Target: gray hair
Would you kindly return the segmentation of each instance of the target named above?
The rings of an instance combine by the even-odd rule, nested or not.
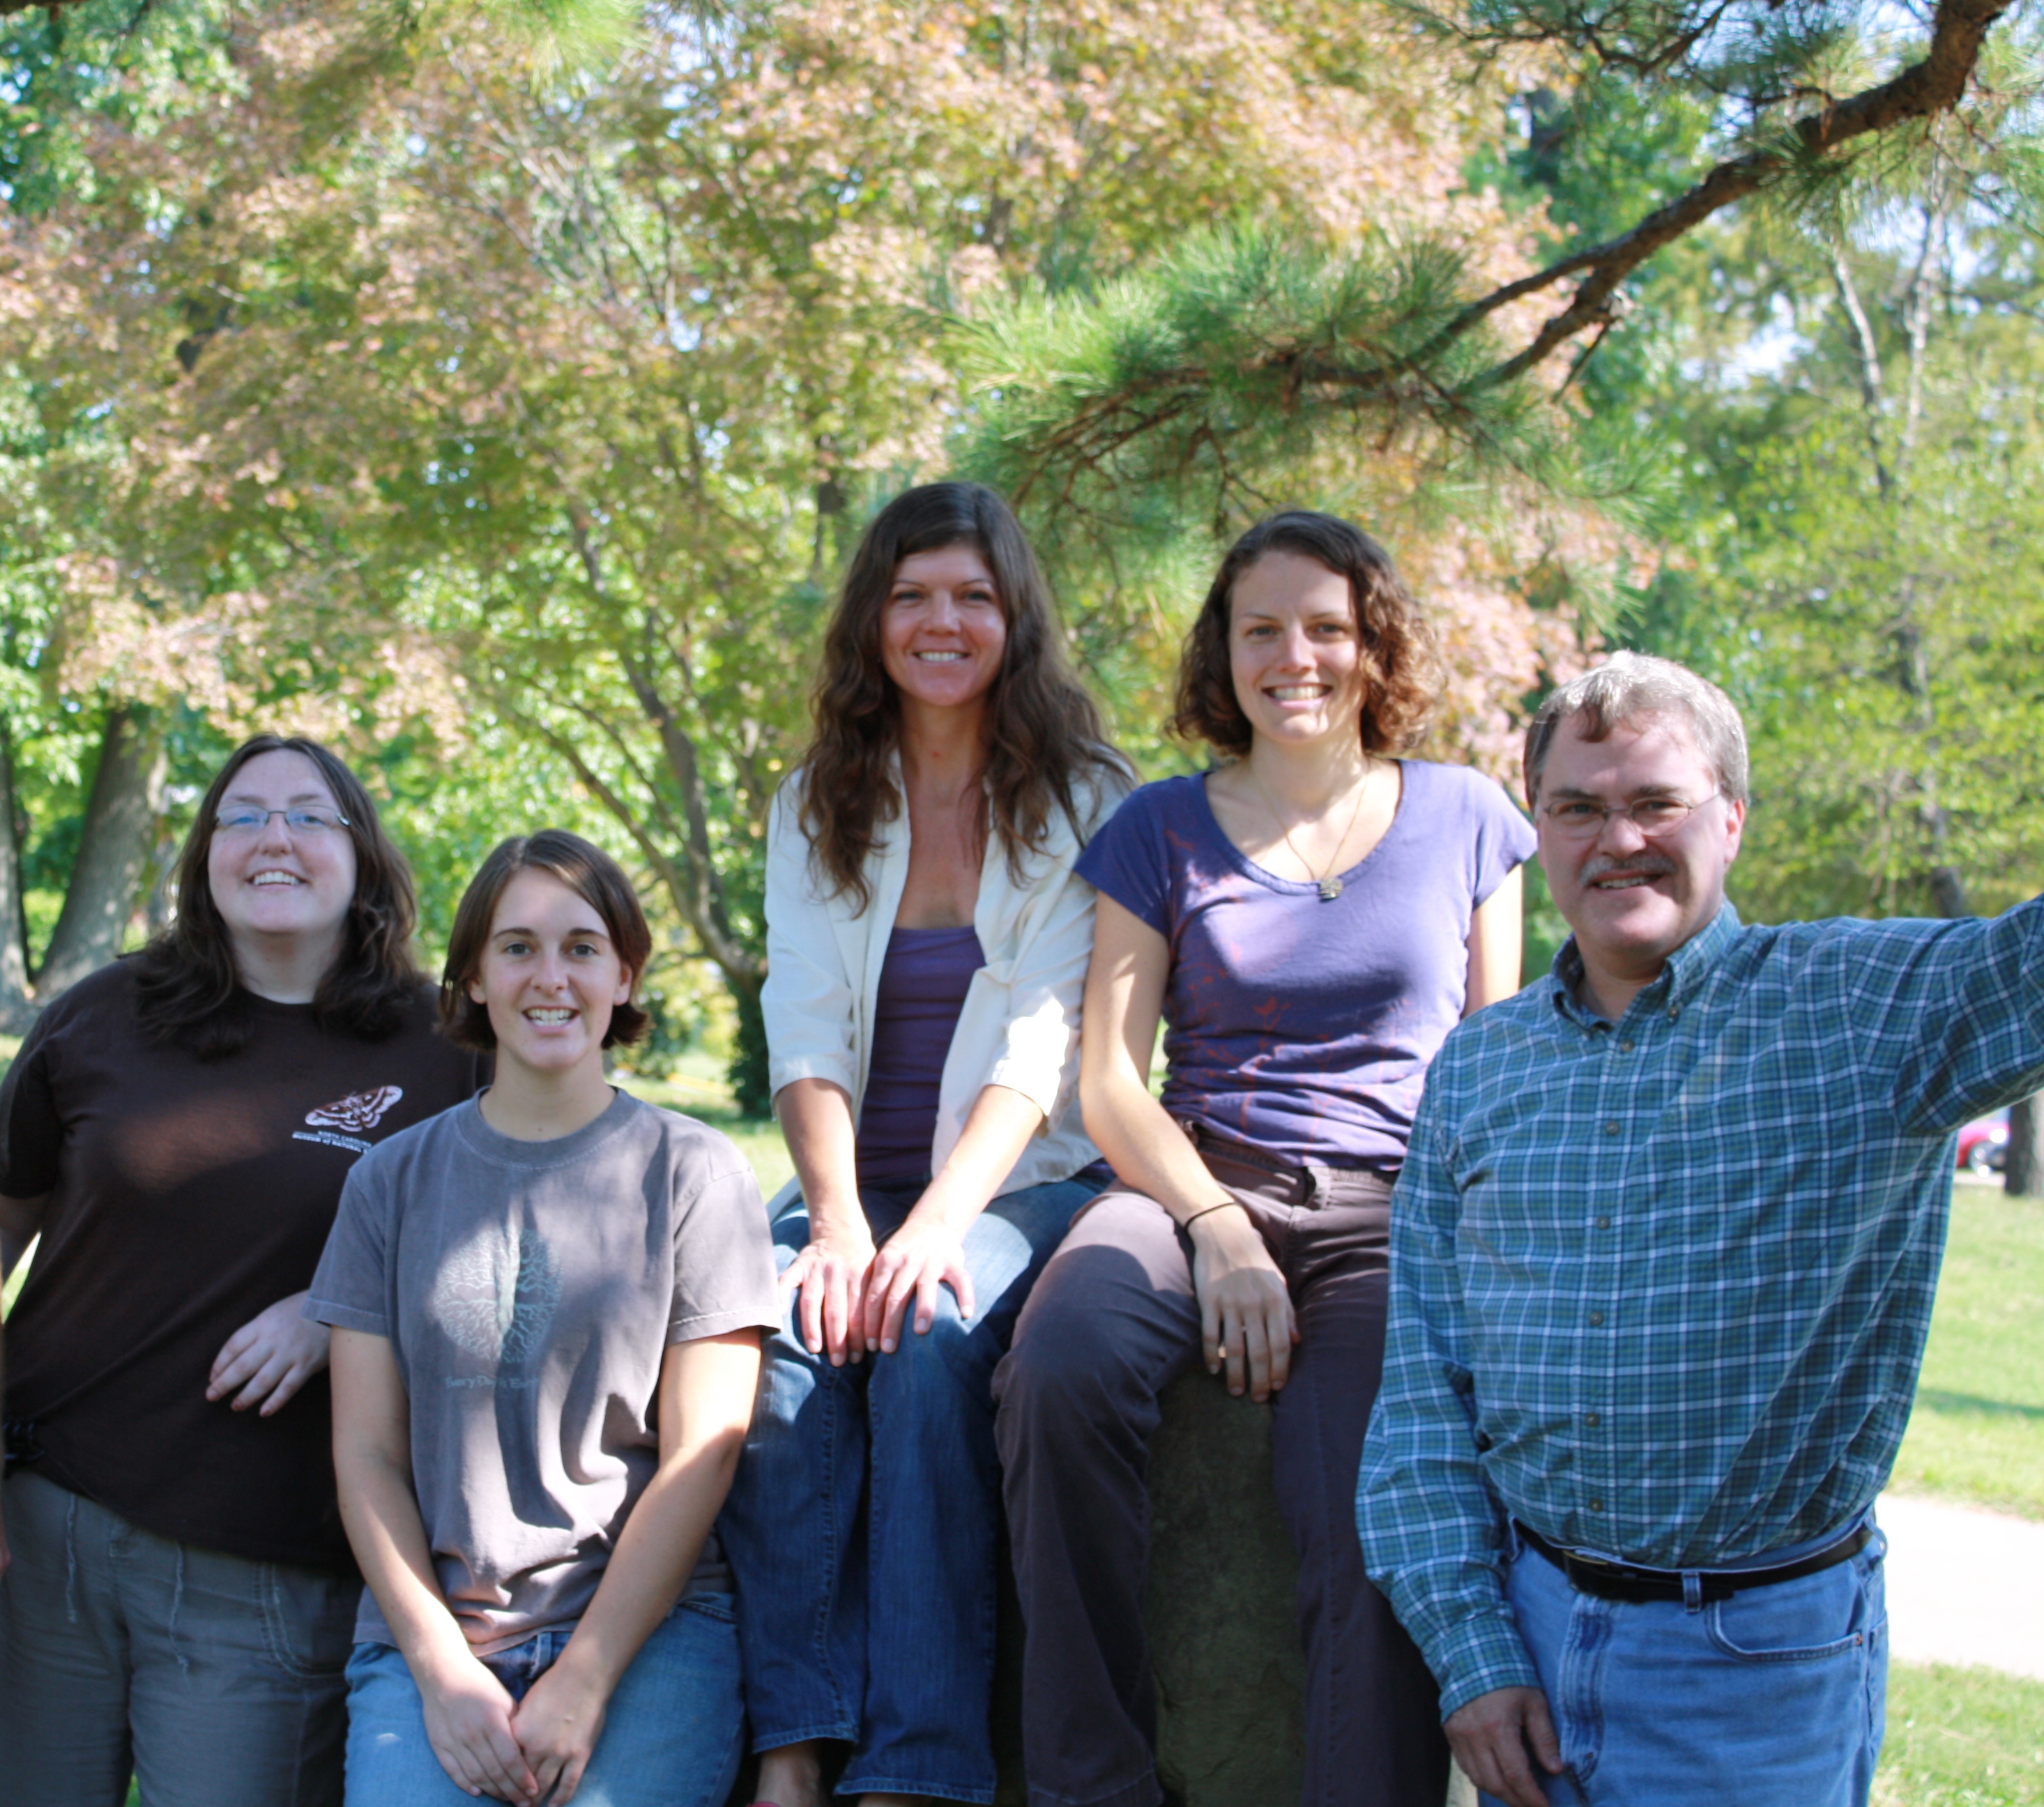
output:
[[[1722,690],[1678,663],[1654,656],[1623,651],[1549,695],[1527,728],[1523,757],[1523,778],[1529,805],[1536,800],[1547,753],[1562,721],[1580,715],[1581,738],[1600,742],[1615,726],[1668,715],[1685,720],[1723,795],[1743,803],[1748,796],[1748,755],[1743,727],[1736,709]]]

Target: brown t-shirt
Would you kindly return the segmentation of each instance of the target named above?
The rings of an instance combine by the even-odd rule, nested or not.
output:
[[[144,1040],[135,1021],[133,963],[118,961],[81,981],[43,1013],[0,1090],[0,1195],[49,1198],[34,1264],[6,1326],[6,1413],[14,1444],[40,1446],[34,1471],[159,1535],[248,1557],[347,1571],[353,1567],[335,1500],[328,1382],[322,1373],[270,1419],[205,1398],[209,1369],[227,1338],[270,1305],[309,1286],[354,1161],[379,1141],[472,1095],[482,1063],[434,1032],[434,991],[423,985],[405,1025],[380,1044],[321,1031],[310,1009],[244,996],[254,1032],[241,1052],[217,1062]]]

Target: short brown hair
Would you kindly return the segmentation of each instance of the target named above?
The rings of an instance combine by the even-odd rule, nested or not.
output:
[[[1170,731],[1181,739],[1204,740],[1225,756],[1246,755],[1254,736],[1235,693],[1228,644],[1233,588],[1245,571],[1268,553],[1288,552],[1312,559],[1347,580],[1360,641],[1361,667],[1366,687],[1359,727],[1362,744],[1370,753],[1403,752],[1420,740],[1439,693],[1439,665],[1431,629],[1382,546],[1352,525],[1330,514],[1290,509],[1268,517],[1243,532],[1226,553],[1181,652]]]
[[[514,875],[525,870],[539,870],[559,880],[595,909],[636,990],[651,952],[652,935],[629,879],[612,857],[588,841],[567,831],[551,829],[501,841],[489,855],[467,888],[458,906],[441,980],[440,1015],[443,1034],[459,1046],[486,1052],[495,1048],[498,1040],[486,1007],[470,997],[468,987],[479,973],[498,901]],[[614,1008],[602,1047],[630,1044],[642,1037],[650,1023],[649,1013],[629,1001]]]
[[[1581,739],[1594,744],[1606,739],[1613,727],[1665,716],[1685,721],[1725,796],[1743,803],[1748,799],[1749,756],[1743,728],[1735,705],[1719,687],[1679,663],[1653,656],[1622,651],[1554,692],[1544,701],[1527,731],[1523,775],[1529,806],[1537,804],[1540,782],[1553,740],[1564,721],[1578,717]]]

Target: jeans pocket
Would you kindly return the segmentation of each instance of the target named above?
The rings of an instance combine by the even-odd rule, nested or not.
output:
[[[735,1598],[730,1593],[707,1590],[685,1596],[677,1604],[674,1612],[692,1612],[725,1625],[736,1624]]]
[[[289,1565],[265,1563],[256,1565],[256,1590],[266,1645],[271,1661],[286,1674],[305,1680],[333,1680],[340,1678],[354,1651],[353,1631],[361,1584]]]
[[[1796,1580],[1748,1589],[1705,1608],[1708,1637],[1716,1648],[1734,1659],[1757,1663],[1818,1663],[1863,1648],[1874,1625],[1869,1578],[1859,1562],[1849,1561]]]

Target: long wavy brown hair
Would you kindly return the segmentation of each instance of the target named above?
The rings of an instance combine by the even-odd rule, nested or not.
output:
[[[1360,641],[1360,670],[1366,686],[1358,731],[1368,752],[1395,754],[1408,749],[1421,739],[1440,691],[1441,670],[1433,632],[1383,547],[1366,533],[1336,516],[1293,509],[1269,516],[1243,533],[1224,556],[1181,652],[1170,732],[1181,739],[1204,740],[1224,756],[1241,757],[1249,752],[1254,735],[1236,698],[1228,644],[1233,586],[1247,569],[1267,554],[1285,551],[1311,558],[1348,580]]]
[[[988,742],[982,777],[987,809],[981,833],[997,834],[1018,884],[1028,856],[1044,851],[1055,812],[1062,812],[1077,834],[1084,832],[1078,789],[1093,775],[1132,775],[1127,763],[1108,740],[1098,709],[1068,667],[1049,587],[1015,516],[996,493],[978,484],[947,482],[911,488],[888,505],[866,529],[852,559],[825,636],[821,667],[813,694],[813,738],[802,759],[800,821],[818,871],[833,894],[848,896],[862,913],[872,896],[866,871],[882,825],[897,818],[905,804],[893,770],[901,738],[900,697],[882,663],[881,620],[903,559],[962,544],[973,547],[990,570],[1007,630],[1001,664],[987,699]]]
[[[209,869],[209,851],[222,799],[238,771],[257,755],[279,751],[298,753],[313,763],[347,822],[356,859],[356,878],[340,952],[320,982],[311,1006],[319,1028],[372,1042],[386,1039],[402,1025],[423,979],[411,950],[417,909],[409,867],[382,829],[373,802],[351,770],[326,747],[312,740],[265,733],[248,739],[230,755],[206,792],[175,867],[175,921],[136,955],[137,1022],[148,1040],[179,1044],[205,1060],[226,1058],[245,1047],[253,1030],[235,964],[231,935],[213,897]]]

